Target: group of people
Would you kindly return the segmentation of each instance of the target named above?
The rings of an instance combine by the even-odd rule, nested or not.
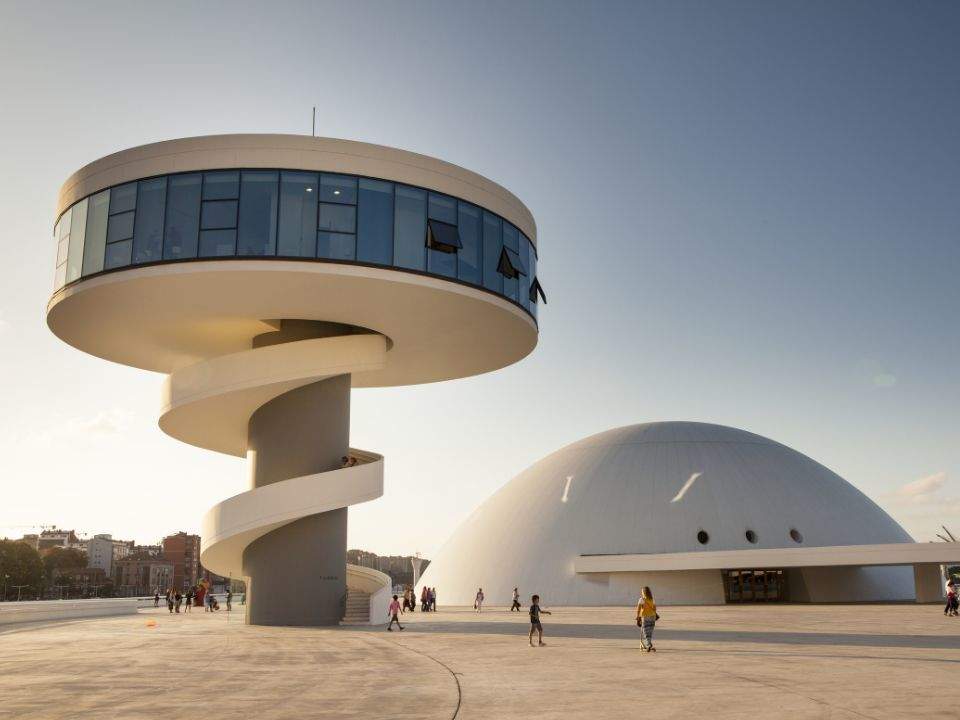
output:
[[[419,602],[422,612],[436,611],[436,587],[431,588],[424,586],[421,591]],[[402,604],[399,608],[399,612],[402,614],[408,610],[414,612],[417,606],[417,597],[414,589],[410,585],[404,590]],[[399,601],[398,596],[394,596],[394,599]]]
[[[171,587],[164,594],[169,613],[180,613],[182,606],[185,612],[190,612],[192,607],[200,605],[201,594],[199,586],[193,586],[184,593]],[[220,610],[220,604],[211,592],[206,592],[203,598],[204,612],[214,612]],[[229,589],[226,594],[226,610],[231,612],[233,595]],[[160,598],[159,591],[154,595],[154,607],[158,607]]]
[[[356,457],[352,456],[342,456],[341,461],[341,467],[343,468],[352,467],[358,465],[359,461]]]

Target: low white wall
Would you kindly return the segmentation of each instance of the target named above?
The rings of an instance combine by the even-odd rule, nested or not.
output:
[[[389,620],[388,615],[389,605],[392,600],[392,590],[389,585],[379,590],[370,596],[370,625],[381,625],[386,624]]]
[[[389,575],[373,569],[356,565],[346,564],[346,583],[348,588],[355,589],[369,594],[369,624],[374,625],[386,624],[389,620],[387,614],[392,597],[392,581]]]
[[[63,620],[92,617],[134,614],[137,612],[138,602],[137,598],[112,598],[106,599],[64,600],[13,602],[0,602],[0,626],[30,622]]]

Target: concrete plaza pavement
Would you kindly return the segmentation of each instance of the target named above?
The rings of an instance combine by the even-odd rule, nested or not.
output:
[[[466,607],[402,616],[408,630],[389,633],[381,628],[274,628],[245,626],[240,612],[168,614],[165,609],[142,611],[139,615],[10,627],[0,631],[0,718],[28,719],[235,716],[263,719],[354,718],[483,719],[536,718],[753,718],[919,718],[952,716],[960,705],[960,619],[945,618],[938,607],[926,605],[812,606],[798,605],[662,608],[656,634],[657,654],[641,653],[632,608],[558,608],[544,619],[546,648],[527,646],[527,615],[489,607],[479,616]]]

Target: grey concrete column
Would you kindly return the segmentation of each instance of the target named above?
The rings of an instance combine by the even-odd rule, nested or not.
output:
[[[945,588],[946,578],[942,568],[939,564],[924,563],[913,565],[915,589],[915,602],[920,603],[940,603],[945,601]]]
[[[303,518],[272,531],[250,544],[243,553],[243,571],[248,580],[247,597],[247,623],[259,625],[316,626],[338,624],[343,617],[346,589],[346,552],[347,508],[342,508]],[[349,448],[350,375],[342,375],[292,390],[263,405],[251,417],[248,428],[248,452],[252,484],[258,487],[300,476],[338,469]],[[256,338],[254,347],[342,332],[304,332],[303,323]]]

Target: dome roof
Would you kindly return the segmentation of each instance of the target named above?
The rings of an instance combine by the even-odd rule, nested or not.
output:
[[[559,578],[569,578],[572,593],[568,599],[553,598],[555,604],[591,603],[590,577],[573,574],[574,558],[586,554],[654,553],[911,542],[910,536],[876,504],[840,476],[806,456],[770,439],[731,427],[691,422],[659,422],[615,428],[568,445],[531,466],[490,497],[457,529],[426,571],[423,583],[438,587],[438,595],[448,604],[471,603],[479,585],[489,595],[509,594],[514,586],[557,588]]]

